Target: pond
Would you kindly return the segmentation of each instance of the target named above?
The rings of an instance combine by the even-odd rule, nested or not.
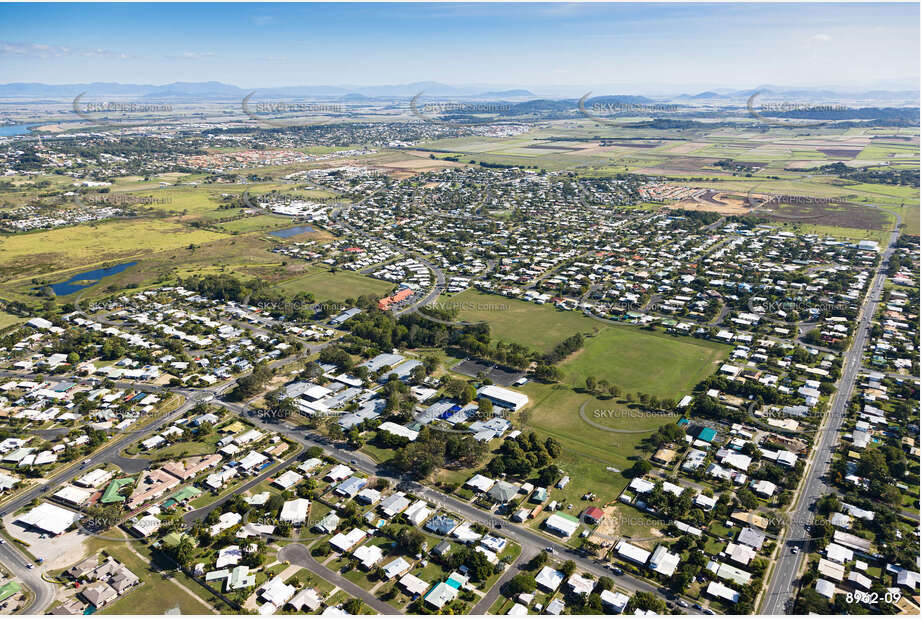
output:
[[[105,278],[122,272],[139,262],[129,262],[105,268],[100,268],[76,274],[66,281],[51,285],[52,289],[57,296],[65,296],[76,292],[94,285]]]
[[[310,233],[315,231],[311,226],[307,225],[298,226],[270,232],[270,235],[283,238],[288,238],[299,234]]]
[[[24,135],[28,135],[31,128],[38,125],[15,124],[13,125],[0,125],[0,136],[5,137]]]

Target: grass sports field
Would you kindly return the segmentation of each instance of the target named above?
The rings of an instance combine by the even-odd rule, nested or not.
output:
[[[605,501],[614,499],[628,481],[620,472],[633,465],[643,439],[662,425],[675,422],[678,416],[648,413],[622,399],[598,399],[584,392],[585,377],[589,374],[617,385],[626,393],[644,393],[679,400],[701,380],[715,372],[730,350],[729,346],[707,341],[669,335],[624,325],[606,324],[577,313],[468,290],[446,302],[465,303],[459,319],[487,321],[494,337],[523,344],[537,350],[548,350],[574,332],[590,333],[583,348],[559,364],[565,378],[561,384],[528,383],[520,389],[531,399],[524,413],[523,425],[543,436],[552,436],[562,444],[564,449],[558,463],[572,480],[564,491],[554,490],[552,498],[577,504],[582,494],[595,491]]]
[[[598,379],[604,379],[630,392],[645,392],[654,396],[679,399],[690,392],[692,387],[717,369],[720,361],[726,358],[731,348],[723,344],[687,337],[677,337],[626,326],[612,325],[596,336],[587,339],[584,347],[561,364],[568,384],[583,388],[587,376],[591,375]]]
[[[308,274],[291,279],[279,284],[279,288],[286,293],[293,294],[304,292],[311,292],[317,300],[341,301],[367,294],[378,296],[384,296],[395,287],[392,283],[375,279],[350,271],[338,271],[333,273],[326,269],[317,268]]]
[[[442,301],[447,304],[458,304],[461,308],[457,319],[472,322],[488,322],[493,337],[526,346],[536,351],[547,352],[564,339],[577,332],[592,333],[604,329],[605,325],[577,312],[561,311],[550,305],[541,305],[494,295],[484,294],[472,289]]]

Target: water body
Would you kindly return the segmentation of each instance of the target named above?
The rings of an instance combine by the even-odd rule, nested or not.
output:
[[[310,225],[302,225],[270,232],[270,235],[283,238],[288,238],[299,234],[310,233],[315,231]]]
[[[24,135],[28,135],[31,128],[38,125],[33,125],[18,124],[14,125],[4,125],[0,126],[0,136],[5,137]]]
[[[89,287],[98,283],[105,278],[122,272],[128,268],[138,263],[137,261],[120,264],[106,268],[101,268],[83,272],[72,276],[69,280],[59,283],[50,286],[57,296],[65,296]]]

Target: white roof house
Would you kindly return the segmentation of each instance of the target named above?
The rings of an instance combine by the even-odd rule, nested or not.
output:
[[[734,603],[738,602],[740,596],[739,593],[719,582],[711,581],[708,585],[706,592],[711,595]]]
[[[550,591],[554,591],[558,589],[566,576],[561,572],[548,566],[544,566],[535,578],[536,583],[541,587]]]
[[[414,441],[417,439],[419,432],[389,421],[385,421],[379,426],[379,430],[387,432],[407,439],[410,441]]]
[[[363,540],[367,535],[366,531],[356,528],[345,534],[339,533],[330,539],[329,544],[341,552],[346,552]]]
[[[373,545],[362,545],[353,551],[352,555],[358,560],[365,569],[372,569],[376,564],[382,560],[383,556],[383,552],[379,546]]]
[[[616,544],[615,549],[618,553],[622,557],[638,564],[645,565],[650,556],[650,552],[646,551],[639,547],[622,540]]]
[[[352,470],[347,465],[339,464],[328,472],[324,478],[331,481],[341,481],[348,477],[352,474]]]
[[[289,489],[303,479],[303,476],[292,470],[288,470],[275,479],[272,484],[284,490]]]
[[[629,602],[629,598],[626,594],[619,592],[613,592],[609,590],[605,590],[600,593],[600,597],[603,605],[610,609],[615,615],[623,612]]]
[[[401,556],[390,562],[383,567],[385,580],[389,580],[406,572],[412,565]]]
[[[465,483],[464,485],[480,492],[486,492],[490,490],[496,481],[480,474],[476,474]]]
[[[411,595],[422,595],[428,590],[430,585],[428,583],[412,574],[405,574],[399,581],[400,585]]]
[[[296,525],[303,524],[306,520],[309,509],[310,501],[303,498],[296,499],[287,501],[283,504],[279,518],[282,522],[289,522]]]
[[[820,578],[815,580],[815,590],[821,595],[830,599],[834,596],[836,588],[833,582]]]
[[[571,516],[565,516],[559,513],[555,513],[548,517],[544,524],[547,529],[557,533],[566,538],[570,537],[579,527],[580,523],[578,519]]]
[[[658,545],[653,552],[649,562],[649,567],[653,570],[668,577],[674,573],[680,560],[680,555],[669,553],[666,545]]]

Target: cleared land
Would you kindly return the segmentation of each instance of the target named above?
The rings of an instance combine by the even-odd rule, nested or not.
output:
[[[317,268],[308,274],[280,283],[278,287],[285,292],[293,294],[304,292],[312,293],[317,300],[323,300],[342,301],[348,298],[356,298],[362,295],[384,296],[395,287],[392,283],[371,278],[352,271],[338,271],[334,273],[328,270]]]

